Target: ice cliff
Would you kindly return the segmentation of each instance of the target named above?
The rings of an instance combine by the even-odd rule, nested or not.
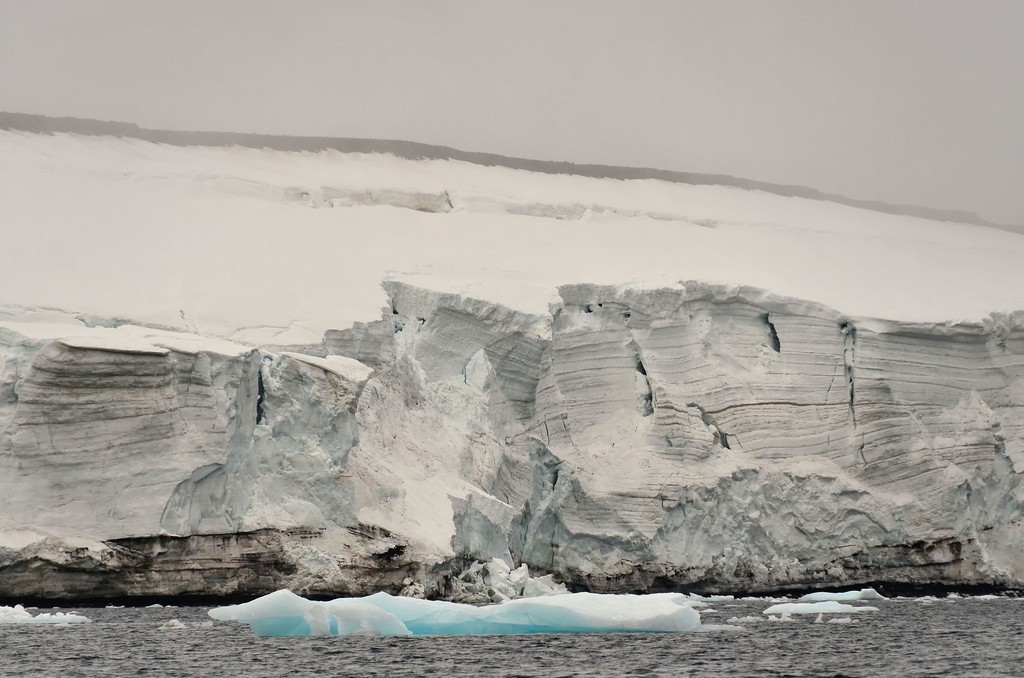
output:
[[[410,160],[377,154],[162,145],[133,139],[0,130],[0,249],[9,255],[0,269],[0,599],[256,593],[288,588],[302,594],[365,594],[380,590],[471,601],[496,598],[477,563],[500,561],[591,591],[758,591],[879,581],[1024,587],[1024,527],[1024,295],[1024,235],[728,187],[545,174],[445,160]]]
[[[1024,314],[994,315],[982,323],[922,324],[850,318],[821,305],[746,289],[689,282],[670,288],[646,290],[588,285],[563,286],[547,315],[530,315],[477,299],[386,282],[390,304],[381,320],[326,335],[321,356],[262,350],[195,335],[126,326],[110,329],[10,315],[0,325],[2,580],[6,594],[59,596],[258,592],[281,586],[308,593],[364,593],[419,584],[428,592],[448,595],[466,563],[494,558],[552,573],[572,586],[602,591],[646,591],[681,586],[705,590],[754,590],[871,581],[1021,585],[1022,509],[1024,502]]]

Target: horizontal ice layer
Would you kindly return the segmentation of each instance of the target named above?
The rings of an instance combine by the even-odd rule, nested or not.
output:
[[[64,340],[55,322],[5,321],[0,330],[0,555],[13,596],[59,593],[72,580],[81,596],[133,572],[154,592],[261,593],[279,588],[353,594],[418,586],[428,594],[485,602],[512,596],[494,583],[463,585],[459,575],[472,561],[525,565],[579,588],[610,592],[658,590],[667,585],[704,590],[756,590],[878,581],[986,583],[1011,587],[1024,579],[1019,556],[1024,468],[1024,314],[994,315],[984,322],[930,325],[851,318],[817,304],[750,289],[695,283],[648,291],[591,285],[563,286],[547,315],[524,314],[495,303],[389,282],[389,305],[378,321],[328,335],[317,355],[205,343],[202,336],[119,328],[145,345],[106,340],[113,331],[64,320],[67,337],[93,336],[93,341]],[[98,548],[82,550],[60,536],[77,532]]]
[[[822,613],[853,613],[878,611],[877,607],[863,606],[855,606],[831,600],[817,602],[784,603],[773,605],[763,611],[765,615],[817,614]]]
[[[60,612],[52,613],[40,613],[34,616],[21,605],[15,605],[14,607],[0,606],[0,624],[39,624],[58,625],[88,623],[92,621],[88,618],[77,614]]]
[[[886,598],[871,588],[867,588],[859,590],[842,592],[819,591],[807,594],[800,597],[797,602],[808,603],[827,601],[838,601],[842,602],[870,600],[883,600]]]
[[[221,621],[236,621],[248,624],[258,636],[435,635],[645,632],[682,632],[696,630],[700,625],[700,616],[690,605],[690,600],[683,594],[625,595],[606,595],[579,593],[510,600],[500,604],[480,607],[443,601],[430,601],[378,593],[363,598],[309,601],[285,589],[244,604],[210,609],[209,616]]]

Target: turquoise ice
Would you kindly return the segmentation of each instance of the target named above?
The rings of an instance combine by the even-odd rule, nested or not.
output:
[[[329,601],[309,601],[287,590],[280,590],[247,603],[211,609],[208,614],[216,620],[241,622],[249,625],[256,636],[437,635],[643,632],[688,632],[700,628],[700,615],[692,606],[698,603],[683,594],[673,593],[645,595],[607,595],[588,593],[575,593],[511,600],[495,605],[481,606],[399,597],[378,593],[362,598],[346,598]]]

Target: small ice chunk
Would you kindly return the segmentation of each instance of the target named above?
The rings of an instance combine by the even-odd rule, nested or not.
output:
[[[420,582],[414,580],[410,577],[408,577],[403,580],[403,587],[398,594],[403,597],[424,598],[426,597],[426,590],[424,585]]]
[[[767,619],[768,621],[777,622],[792,622],[796,620],[788,613],[784,613],[779,616],[768,616]]]
[[[847,624],[854,623],[853,619],[849,617],[841,617],[839,618],[833,618],[829,619],[828,624]]]
[[[549,574],[538,578],[529,578],[524,585],[522,595],[525,598],[565,594],[567,590],[565,586],[554,582],[553,575]]]
[[[784,603],[771,606],[763,611],[764,615],[780,614],[784,615],[797,614],[840,613],[855,613],[871,611],[878,611],[877,607],[862,606],[858,607],[834,601],[823,601],[810,603]]]
[[[159,609],[165,607],[159,603],[155,603],[150,605],[146,606],[146,609]]]
[[[727,623],[732,624],[739,624],[754,623],[763,621],[763,619],[759,617],[752,616],[734,617],[728,618]]]
[[[514,570],[511,571],[508,576],[508,580],[511,586],[521,595],[526,583],[530,578],[528,566],[524,563]]]
[[[168,621],[159,627],[159,630],[182,630],[186,628],[185,624],[184,624],[179,620],[175,618]]]

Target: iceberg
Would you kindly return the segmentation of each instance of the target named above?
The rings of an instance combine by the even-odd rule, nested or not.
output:
[[[883,600],[887,599],[872,588],[865,588],[865,589],[841,592],[836,592],[822,591],[810,593],[800,597],[797,602],[806,603],[828,601],[838,601],[842,602],[872,600]]]
[[[323,636],[378,635],[386,636],[647,632],[684,632],[697,630],[701,625],[699,615],[686,595],[674,593],[643,595],[611,595],[587,593],[569,593],[543,597],[508,600],[500,604],[483,606],[393,596],[383,592],[360,598],[310,601],[287,590],[280,590],[247,603],[210,609],[209,616],[220,621],[235,621],[248,624],[256,636]]]
[[[41,613],[34,616],[21,605],[15,605],[14,607],[0,606],[0,624],[50,624],[57,625],[87,623],[92,622],[88,618],[77,614],[60,612],[52,613]]]

